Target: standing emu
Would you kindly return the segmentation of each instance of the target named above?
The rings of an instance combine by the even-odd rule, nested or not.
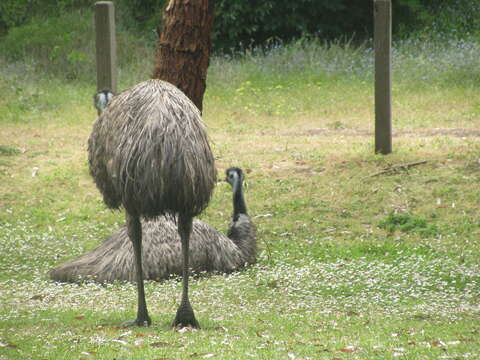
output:
[[[178,230],[181,239],[183,264],[182,273],[183,286],[181,302],[172,325],[182,327],[199,327],[188,297],[189,259],[189,240],[194,216],[198,215],[208,204],[216,181],[216,171],[205,128],[198,109],[179,89],[164,81],[152,79],[140,83],[114,97],[94,124],[88,142],[89,162],[90,172],[108,208],[119,209],[122,205],[126,212],[127,231],[134,250],[138,299],[137,319],[124,324],[144,326],[152,324],[146,307],[142,266],[142,231],[140,217],[149,219],[166,214],[177,214]]]

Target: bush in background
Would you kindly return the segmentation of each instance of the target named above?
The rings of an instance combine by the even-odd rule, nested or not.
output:
[[[0,52],[11,61],[34,61],[39,71],[47,71],[53,73],[59,71],[68,78],[72,79],[77,78],[83,73],[91,71],[92,57],[94,46],[92,42],[94,32],[92,24],[87,17],[77,11],[60,17],[36,18],[31,19],[27,24],[11,28],[8,35],[0,42]]]
[[[33,18],[25,24],[11,28],[7,36],[0,40],[0,54],[10,62],[23,62],[33,65],[36,71],[72,80],[78,80],[95,81],[95,37],[93,21],[93,12],[91,8],[88,8],[64,12],[62,16],[50,17],[39,16]],[[150,64],[153,60],[153,46],[148,46],[145,39],[126,31],[117,29],[117,63],[119,70],[122,74],[122,78],[129,82],[130,69],[135,68],[137,73],[139,68],[144,68],[144,71],[152,71]],[[148,62],[147,66],[138,65],[144,62]],[[146,77],[151,74],[142,74]]]
[[[296,0],[266,0],[259,2],[255,0],[215,0],[216,14],[214,36],[214,49],[225,52],[264,45],[277,40],[286,42],[308,35],[317,37],[323,40],[356,38],[362,40],[372,36],[373,24],[373,0]],[[417,32],[423,29],[446,33],[458,32],[462,33],[480,31],[480,21],[478,15],[480,11],[479,0],[392,0],[393,8],[393,32],[398,37],[407,37],[412,31]],[[93,8],[94,0],[1,0],[0,5],[0,36],[17,26],[23,25],[35,18],[42,17],[60,16],[67,11]],[[116,0],[116,7],[118,27],[146,38],[152,41],[156,39],[156,31],[160,23],[166,0]]]
[[[373,0],[358,0],[351,4],[346,0],[331,1],[319,0],[302,0],[294,2],[283,0],[266,0],[258,4],[251,0],[216,0],[216,23],[214,41],[217,53],[235,53],[239,50],[258,53],[264,51],[272,55],[276,48],[284,48],[287,43],[298,44],[288,49],[297,49],[299,44],[306,44],[305,49],[322,48],[327,42],[334,47],[345,43],[349,47],[361,49],[352,39],[368,39],[371,34]],[[0,54],[5,61],[27,63],[38,71],[69,79],[94,81],[95,75],[93,9],[94,0],[63,0],[55,2],[48,0],[1,0],[0,5],[0,23],[9,28],[8,33],[0,38]],[[459,0],[455,2],[444,0],[394,0],[394,17],[397,35],[404,42],[403,48],[412,43],[412,53],[423,44],[433,46],[431,42],[425,40],[433,39],[439,45],[451,39],[458,40],[480,31],[480,19],[477,15],[480,11],[480,3],[475,0]],[[140,75],[144,78],[151,75],[156,32],[166,0],[116,0],[119,77],[128,84]],[[462,53],[475,53],[476,45],[471,41],[458,44]],[[465,63],[465,75],[471,68],[471,57],[459,59],[452,54],[452,61]],[[298,63],[302,58],[295,53],[287,66]],[[363,71],[369,73],[370,57],[366,61]],[[443,51],[441,47],[435,46],[435,53]],[[445,64],[437,60],[434,64]],[[464,77],[471,79],[470,75]]]
[[[13,27],[23,25],[35,17],[42,16],[58,16],[62,14],[67,10],[83,8],[87,8],[95,2],[91,0],[57,0],[53,1],[49,0],[2,0],[0,3],[0,36]]]

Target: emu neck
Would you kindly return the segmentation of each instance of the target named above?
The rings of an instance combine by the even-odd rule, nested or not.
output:
[[[233,219],[237,221],[239,214],[247,214],[247,210],[244,198],[242,186],[242,181],[238,181],[234,183],[233,190]]]

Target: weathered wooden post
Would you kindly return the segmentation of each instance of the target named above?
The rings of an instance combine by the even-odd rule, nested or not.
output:
[[[95,17],[96,39],[96,60],[97,82],[97,91],[108,88],[115,94],[117,90],[116,73],[116,40],[115,31],[114,4],[109,1],[101,1],[95,3]]]
[[[388,154],[392,152],[392,135],[391,112],[391,22],[392,15],[391,6],[391,0],[374,0],[374,32],[375,54],[375,153]]]

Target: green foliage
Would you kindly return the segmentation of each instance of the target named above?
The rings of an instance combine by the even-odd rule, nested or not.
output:
[[[4,31],[7,28],[19,25],[24,23],[28,17],[28,4],[31,2],[28,0],[2,0],[0,3],[0,25],[1,23]]]
[[[66,77],[71,79],[78,78],[81,74],[92,71],[93,57],[93,46],[92,42],[94,31],[91,19],[91,12],[87,11],[88,16],[83,16],[83,12],[66,13],[60,17],[36,17],[26,24],[12,28],[7,36],[0,40],[0,51],[9,61],[34,60],[39,70],[48,70],[54,73],[61,73]]]
[[[273,45],[279,40],[285,42],[306,35],[312,35],[324,40],[329,40],[343,38],[355,38],[364,39],[372,36],[373,28],[373,0],[350,1],[346,0],[302,0],[298,1],[280,0],[267,0],[259,3],[253,0],[240,0],[236,1],[218,0],[216,4],[215,35],[214,43],[217,49],[228,51],[232,49],[242,49],[259,45]],[[446,28],[455,29],[460,33],[474,29],[480,29],[478,17],[479,6],[477,0],[462,0],[455,2],[445,0],[441,1],[423,0],[393,0],[392,6],[393,18],[393,33],[398,36],[404,36],[434,24],[438,28]]]
[[[0,156],[11,156],[16,155],[21,153],[21,150],[15,147],[6,145],[0,145]]]
[[[478,16],[480,12],[480,2],[475,0],[458,0],[446,2],[446,1],[435,3],[431,16],[426,23],[425,31],[428,32],[438,34],[448,34],[449,36],[462,37],[470,33],[480,33],[480,17]]]
[[[92,5],[95,2],[91,0],[59,0],[55,1],[45,0],[2,0],[0,3],[0,36],[9,29],[26,23],[31,19],[38,16],[58,16],[68,10],[79,8],[86,8]]]
[[[5,34],[14,27],[24,25],[33,19],[39,17],[57,17],[76,9],[92,9],[96,0],[60,0],[56,1],[46,0],[2,0],[0,3],[0,36]],[[162,10],[166,2],[165,0],[115,0],[116,19],[120,27],[131,31],[140,32],[149,37],[154,37],[156,28],[161,22]]]
[[[26,24],[11,28],[8,34],[0,39],[0,54],[8,63],[27,64],[45,75],[53,75],[59,78],[71,80],[84,80],[95,81],[95,39],[93,19],[93,13],[90,8],[63,12],[63,16],[38,16],[33,18]],[[152,62],[154,58],[152,46],[147,46],[145,38],[137,36],[121,29],[117,29],[117,64],[120,72],[126,71],[122,79],[131,82],[130,78],[145,74],[152,69],[147,66],[143,66],[143,72],[135,75],[129,70],[132,65],[137,69],[142,68],[138,63]],[[15,91],[25,95],[22,89],[17,86]],[[32,105],[32,98],[26,104]]]
[[[115,3],[116,17],[120,28],[122,28],[142,35],[150,40],[156,39],[157,30],[161,25],[163,12],[163,8],[167,5],[167,0],[117,0]]]
[[[360,0],[356,1],[342,0],[333,1],[327,0],[267,0],[260,2],[252,0],[216,0],[215,8],[214,48],[224,52],[260,46],[274,46],[306,35],[318,37],[323,40],[342,39],[364,39],[372,36],[373,24],[373,0]],[[414,31],[439,32],[463,34],[480,30],[480,21],[477,15],[480,10],[479,2],[475,0],[393,0],[393,30],[397,37],[406,37]],[[0,4],[0,36],[39,17],[64,15],[73,9],[92,8],[94,0],[63,0],[54,2],[47,0],[2,0]],[[167,2],[163,0],[117,0],[115,4],[118,25],[120,29],[132,31],[151,41],[155,40],[157,30],[161,24],[163,9]],[[74,62],[82,61],[77,54],[71,54],[70,60]]]
[[[260,3],[252,0],[231,1],[225,0],[216,1],[215,38],[214,43],[217,49],[227,50],[243,48],[274,43],[278,40],[287,41],[309,34],[325,39],[331,39],[337,37],[352,37],[355,33],[360,36],[370,32],[372,25],[372,1],[365,0],[347,3],[345,0],[332,2],[327,0],[320,1],[306,0],[294,1],[282,0],[278,1],[268,0]]]
[[[379,227],[388,231],[392,233],[398,230],[407,233],[412,232],[417,233],[424,237],[435,236],[438,232],[437,227],[433,224],[428,224],[426,219],[419,216],[412,215],[408,213],[396,214],[394,212],[390,212],[387,217],[381,220],[378,225]]]

